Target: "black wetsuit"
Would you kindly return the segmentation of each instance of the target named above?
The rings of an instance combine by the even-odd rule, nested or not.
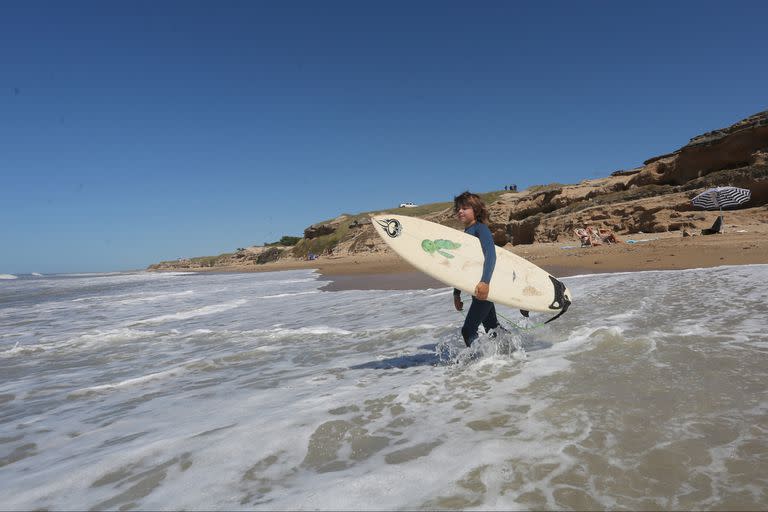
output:
[[[493,302],[479,299],[473,296],[471,304],[461,331],[465,344],[469,347],[478,336],[477,330],[481,322],[486,331],[497,328],[499,324]],[[464,231],[479,238],[485,259],[481,281],[489,284],[495,267],[496,259],[495,248],[492,235],[487,225],[479,222],[475,222]],[[460,290],[454,288],[454,296],[460,297]]]

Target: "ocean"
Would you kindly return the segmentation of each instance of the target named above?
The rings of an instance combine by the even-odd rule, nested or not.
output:
[[[492,339],[485,335],[466,351],[458,331],[464,317],[453,309],[451,289],[322,291],[323,281],[312,271],[240,274],[128,273],[4,276],[0,283],[0,509],[5,510],[331,509],[336,510],[445,509],[764,509],[768,499],[768,402],[767,265],[565,277],[575,303],[561,319],[541,327],[542,315],[526,321],[514,310],[499,308],[511,330]]]

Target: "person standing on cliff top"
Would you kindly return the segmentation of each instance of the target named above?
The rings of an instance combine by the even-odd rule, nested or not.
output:
[[[496,264],[496,253],[492,235],[488,226],[489,217],[487,209],[481,198],[476,194],[467,191],[454,198],[454,210],[459,220],[465,227],[464,232],[479,238],[484,256],[483,272],[480,281],[476,286],[471,304],[461,331],[465,344],[469,347],[478,336],[477,331],[480,324],[484,326],[486,332],[499,327],[494,303],[487,300],[490,282]],[[463,304],[460,289],[454,289],[454,306],[459,311],[463,311]]]

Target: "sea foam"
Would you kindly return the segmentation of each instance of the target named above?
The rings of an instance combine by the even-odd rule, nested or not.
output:
[[[7,431],[0,501],[7,509],[186,509],[386,509],[761,508],[765,483],[762,468],[759,454],[768,451],[765,349],[768,343],[761,320],[768,313],[761,283],[768,280],[768,265],[699,270],[595,275],[565,278],[576,299],[567,314],[543,327],[544,314],[511,327],[506,346],[482,333],[475,346],[467,350],[458,331],[464,318],[454,310],[450,289],[397,291],[363,290],[324,292],[313,271],[255,274],[60,276],[21,279],[0,289],[0,344],[3,370],[0,374],[1,429]],[[504,317],[519,318],[519,312],[497,305]],[[707,294],[691,294],[706,281]]]

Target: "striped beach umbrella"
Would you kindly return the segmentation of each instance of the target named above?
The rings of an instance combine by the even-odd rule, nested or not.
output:
[[[750,190],[729,186],[712,188],[707,190],[694,197],[692,200],[694,206],[705,209],[719,209],[722,218],[722,208],[727,208],[734,207],[749,201],[751,194]],[[721,218],[720,221],[723,225]]]
[[[751,194],[750,190],[729,186],[725,187],[718,187],[709,189],[701,193],[692,199],[693,206],[705,209],[720,209],[734,207],[749,201]]]

